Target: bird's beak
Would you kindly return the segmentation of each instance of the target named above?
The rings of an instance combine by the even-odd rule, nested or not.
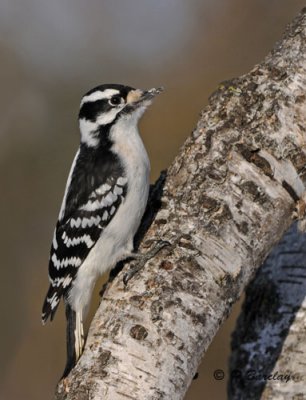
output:
[[[162,87],[158,88],[152,88],[146,91],[143,91],[140,100],[146,100],[153,99],[154,97],[162,92],[163,92],[164,88]]]
[[[139,89],[131,90],[129,93],[127,97],[127,105],[136,106],[143,104],[144,102],[152,100],[155,96],[161,93],[164,89],[165,88],[161,87],[159,88],[154,88],[144,91],[143,91]]]

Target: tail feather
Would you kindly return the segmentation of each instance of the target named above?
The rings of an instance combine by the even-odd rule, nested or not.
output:
[[[68,302],[66,302],[66,308],[67,330],[66,334],[67,336],[67,360],[64,372],[62,378],[66,377],[74,366],[80,357],[83,351],[84,343],[84,336],[82,316],[82,312],[75,312],[70,306]]]
[[[58,307],[62,294],[59,290],[59,288],[58,287],[54,287],[50,285],[43,305],[42,312],[42,322],[44,325],[50,316],[51,322]]]

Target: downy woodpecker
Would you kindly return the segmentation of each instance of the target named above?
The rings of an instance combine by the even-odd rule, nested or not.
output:
[[[93,288],[98,277],[115,266],[120,261],[132,255],[134,237],[144,213],[148,198],[150,165],[147,153],[139,134],[137,126],[139,120],[155,95],[161,92],[162,88],[145,91],[118,84],[107,84],[96,87],[84,95],[81,101],[79,115],[79,123],[81,138],[80,145],[72,164],[68,178],[64,196],[54,234],[50,253],[49,268],[50,286],[45,299],[42,312],[42,322],[46,322],[48,318],[52,320],[62,296],[66,307],[67,327],[67,363],[63,376],[67,375],[82,353],[84,344],[83,320],[89,305]]]

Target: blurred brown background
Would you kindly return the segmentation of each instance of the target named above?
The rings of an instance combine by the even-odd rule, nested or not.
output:
[[[155,103],[141,123],[142,132],[152,163],[152,181],[156,178],[160,170],[168,166],[186,137],[190,134],[209,95],[221,81],[246,72],[263,58],[281,34],[287,24],[305,3],[301,0],[157,0],[86,1],[73,0],[2,0],[0,6],[0,48],[1,64],[0,85],[1,89],[0,106],[1,242],[1,345],[0,400],[33,400],[52,399],[54,387],[63,369],[65,357],[65,331],[63,309],[59,310],[54,323],[42,327],[40,320],[41,305],[48,285],[47,268],[50,243],[71,162],[78,144],[77,114],[80,98],[88,90],[97,84],[115,82],[145,88],[163,85],[167,90]],[[226,399],[226,381],[213,381],[213,370],[223,368],[226,373],[230,336],[238,309],[236,305],[236,310],[216,337],[199,370],[199,377],[192,385],[187,395],[187,400]]]

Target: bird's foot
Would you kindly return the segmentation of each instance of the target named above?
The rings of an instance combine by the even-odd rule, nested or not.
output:
[[[131,266],[129,270],[124,274],[123,278],[123,282],[125,286],[126,286],[129,281],[142,269],[143,269],[146,263],[156,255],[165,247],[171,246],[171,243],[167,241],[161,240],[159,240],[151,250],[146,253],[142,254],[143,253],[134,253],[130,256],[137,261],[137,263]]]

